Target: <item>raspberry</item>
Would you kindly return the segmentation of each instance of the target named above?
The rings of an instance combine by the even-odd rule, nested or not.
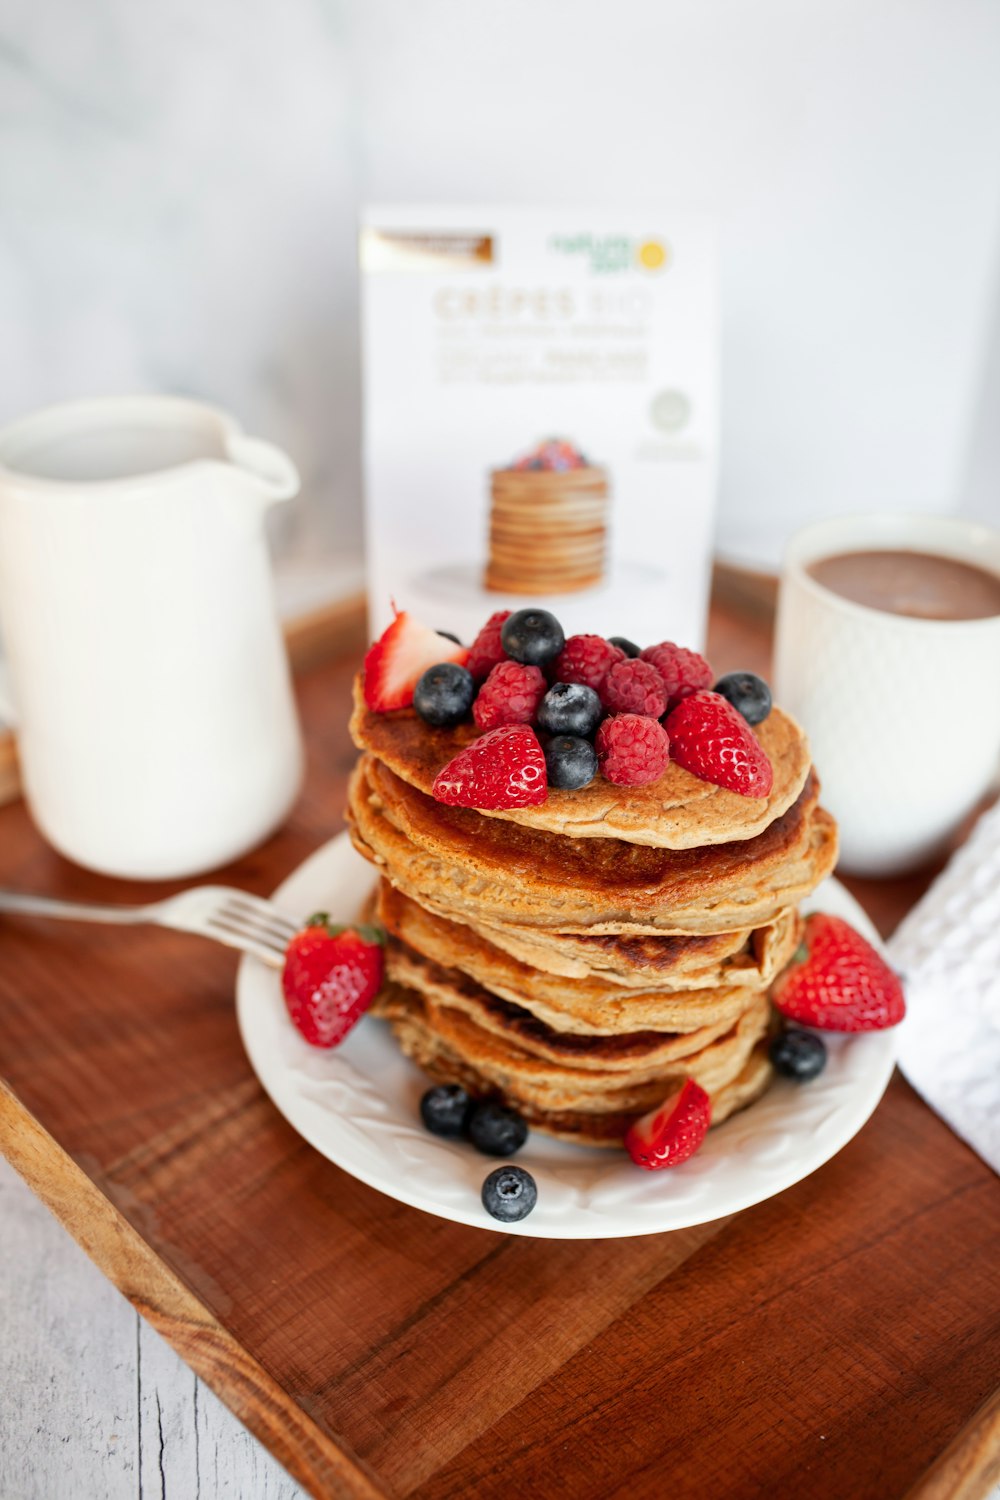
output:
[[[626,660],[614,664],[605,676],[600,694],[603,705],[612,712],[638,714],[658,719],[666,712],[667,694],[660,674],[651,663],[640,660]]]
[[[662,725],[656,720],[642,715],[626,713],[605,720],[598,731],[595,744],[601,770],[606,779],[617,785],[640,786],[656,780],[665,770],[670,758],[670,740]]]
[[[626,659],[623,651],[598,635],[583,634],[571,636],[550,667],[551,679],[556,682],[581,683],[599,691],[604,678],[611,666]]]
[[[670,642],[664,642],[644,649],[640,654],[640,659],[652,664],[661,675],[668,697],[668,708],[672,708],[685,697],[699,690],[711,688],[714,678],[712,668],[699,653],[678,646]]]
[[[539,704],[547,689],[547,683],[541,670],[535,666],[527,666],[508,660],[495,665],[482,685],[473,705],[473,716],[478,727],[485,730],[509,724],[530,723],[535,717]]]
[[[500,636],[501,629],[506,620],[510,617],[511,611],[503,610],[494,613],[480,630],[472,644],[466,666],[476,681],[483,681],[495,665],[506,659],[506,653],[501,643]]]

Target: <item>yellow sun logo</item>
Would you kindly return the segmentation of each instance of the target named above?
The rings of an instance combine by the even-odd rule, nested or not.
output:
[[[661,241],[650,239],[639,244],[636,253],[636,258],[639,264],[646,270],[655,271],[661,270],[666,266],[668,258],[667,248]]]

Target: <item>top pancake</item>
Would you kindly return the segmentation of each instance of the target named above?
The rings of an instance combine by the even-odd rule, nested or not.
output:
[[[678,850],[752,839],[793,806],[805,786],[811,764],[807,738],[793,719],[775,708],[755,732],[774,766],[774,784],[769,798],[748,798],[702,780],[672,762],[658,781],[639,787],[617,787],[599,775],[586,787],[572,792],[550,789],[547,801],[538,807],[481,812],[483,816],[503,819],[537,830],[580,838],[612,838],[635,844]],[[450,729],[432,729],[411,709],[375,714],[364,702],[361,674],[355,680],[351,733],[357,747],[371,752],[400,778],[430,796],[437,772],[461,749],[481,733],[472,722]]]

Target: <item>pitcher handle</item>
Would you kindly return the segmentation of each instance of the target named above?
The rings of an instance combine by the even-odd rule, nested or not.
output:
[[[283,501],[293,498],[301,488],[300,476],[294,463],[280,448],[266,441],[239,433],[227,435],[225,442],[228,455],[235,464],[259,482],[270,501]]]

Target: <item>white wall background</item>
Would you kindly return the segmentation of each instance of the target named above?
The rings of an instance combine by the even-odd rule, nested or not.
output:
[[[814,515],[858,507],[971,509],[1000,522],[1000,8],[996,0],[606,0],[95,0],[0,0],[0,421],[63,396],[140,389],[191,391],[233,408],[251,429],[284,443],[302,465],[307,489],[280,538],[286,566],[306,572],[357,557],[361,539],[355,213],[363,199],[684,204],[711,211],[720,222],[724,252],[724,390],[720,544],[727,554],[770,563],[793,524]]]

